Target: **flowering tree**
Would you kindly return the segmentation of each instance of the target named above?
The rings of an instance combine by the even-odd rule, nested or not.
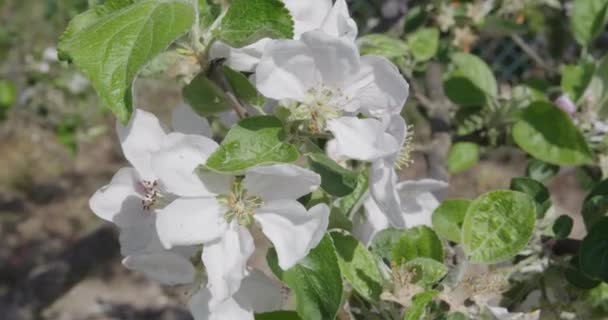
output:
[[[476,31],[485,20],[510,17],[520,9],[486,0],[460,4],[429,4],[420,12],[437,17],[426,25],[419,23],[403,40],[383,33],[361,36],[345,0],[236,0],[215,2],[202,0],[108,0],[75,17],[59,41],[59,55],[86,75],[104,103],[117,117],[116,131],[129,166],[122,169],[89,200],[93,213],[119,227],[124,266],[167,285],[190,285],[189,307],[195,319],[474,319],[539,319],[540,313],[562,317],[582,312],[573,293],[582,294],[608,281],[606,200],[608,196],[607,182],[598,183],[584,200],[583,213],[588,234],[582,243],[567,239],[573,224],[570,217],[556,213],[544,182],[562,166],[599,166],[604,176],[608,175],[605,136],[608,127],[602,119],[608,99],[607,59],[596,62],[587,50],[608,19],[608,2],[601,0],[574,0],[571,21],[574,37],[584,48],[580,64],[565,65],[558,74],[562,89],[554,101],[537,88],[523,83],[503,91],[485,61],[469,53]],[[463,171],[478,160],[481,144],[487,150],[501,144],[514,144],[532,156],[527,176],[513,179],[510,189],[492,191],[472,200],[443,198],[448,184],[446,170]],[[168,51],[196,61],[195,71],[183,75],[185,104],[175,107],[170,127],[133,101],[133,83],[141,69]],[[405,105],[422,106],[431,119],[434,138],[427,148],[413,145],[413,129],[402,116]],[[432,174],[428,179],[400,181],[399,170],[411,164],[411,151],[416,148],[426,150]],[[445,95],[438,97],[419,74],[433,75],[443,59],[447,68],[439,80]],[[439,48],[440,33],[451,39],[448,48]],[[405,23],[412,23],[414,12],[407,14]],[[541,296],[525,302],[536,290]],[[474,132],[483,142],[468,139]],[[565,253],[558,249],[573,243]],[[251,257],[266,256],[265,262]]]

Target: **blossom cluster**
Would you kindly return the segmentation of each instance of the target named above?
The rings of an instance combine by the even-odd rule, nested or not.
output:
[[[328,229],[330,206],[322,203],[307,209],[298,199],[318,189],[322,183],[319,174],[297,164],[283,163],[253,167],[238,175],[227,175],[198,169],[220,146],[212,139],[209,123],[185,104],[174,110],[171,130],[166,128],[153,114],[137,109],[126,127],[118,123],[116,128],[124,155],[131,166],[120,169],[108,184],[96,192],[90,200],[90,208],[102,219],[115,223],[119,227],[124,266],[165,284],[189,284],[195,289],[188,306],[196,319],[253,319],[253,313],[281,309],[283,299],[280,286],[249,262],[255,250],[267,250],[267,240],[276,250],[279,268],[286,270],[296,265],[320,242]],[[429,180],[399,182],[398,169],[408,164],[411,138],[408,127],[400,114],[408,96],[408,85],[392,62],[377,56],[360,56],[356,43],[357,29],[344,0],[334,3],[330,0],[315,1],[283,0],[295,21],[295,39],[280,40],[264,39],[243,48],[233,48],[219,41],[212,46],[210,56],[239,71],[252,72],[252,81],[261,94],[289,112],[288,120],[300,134],[328,136],[326,154],[338,162],[352,159],[369,165],[369,189],[362,201],[362,215],[354,218],[354,234],[362,243],[368,244],[377,232],[389,227],[402,228],[430,224],[431,213],[439,203],[434,194],[447,186],[445,182]]]

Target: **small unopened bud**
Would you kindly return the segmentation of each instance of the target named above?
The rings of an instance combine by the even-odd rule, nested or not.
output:
[[[572,116],[576,113],[577,109],[576,105],[574,103],[569,97],[567,94],[561,94],[554,102],[554,103],[557,107],[571,116]]]

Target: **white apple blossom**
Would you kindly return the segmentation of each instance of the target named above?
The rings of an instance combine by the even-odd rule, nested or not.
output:
[[[308,211],[296,199],[313,191],[320,185],[320,176],[312,171],[290,164],[279,164],[250,168],[243,177],[223,175],[207,172],[196,172],[197,165],[204,163],[217,146],[211,146],[212,140],[203,144],[204,137],[198,137],[198,140],[188,139],[172,144],[172,148],[163,149],[154,155],[153,166],[158,173],[159,183],[178,197],[164,208],[157,210],[156,228],[161,241],[167,250],[179,246],[204,245],[202,260],[207,270],[208,286],[216,306],[237,292],[243,278],[247,275],[246,264],[254,249],[254,243],[249,228],[259,225],[266,236],[274,245],[277,252],[280,268],[287,269],[293,266],[318,244],[324,234],[328,224],[329,208],[323,204],[315,206]]]
[[[303,122],[302,130],[315,134],[330,132],[334,134],[337,152],[348,158],[369,161],[394,153],[401,147],[396,139],[385,131],[386,125],[382,119],[400,113],[408,94],[408,84],[401,76],[395,66],[386,59],[375,56],[360,56],[355,44],[347,40],[331,36],[319,31],[312,31],[302,35],[301,40],[278,40],[268,46],[256,71],[256,86],[263,95],[276,100],[291,111],[290,120]],[[356,116],[360,113],[368,117],[362,120]]]
[[[329,34],[338,37],[343,37],[354,42],[357,35],[357,26],[354,20],[350,16],[345,0],[337,0],[333,6],[331,0],[282,0],[294,20],[294,39],[299,39],[303,33],[313,30],[320,29]],[[213,60],[223,58],[225,59],[225,64],[236,70],[243,71],[253,71],[260,60],[264,51],[268,44],[272,43],[274,40],[267,38],[263,38],[254,43],[241,48],[233,48],[222,42],[218,41],[213,44],[210,51],[210,58]]]
[[[243,279],[241,286],[234,295],[216,306],[213,305],[211,291],[207,288],[202,288],[197,294],[193,296],[188,305],[191,312],[195,320],[254,320],[254,312],[261,313],[274,311],[281,308],[282,300],[282,295],[281,288],[259,271],[253,271]]]
[[[156,214],[155,209],[173,197],[158,183],[156,173],[151,164],[152,155],[178,136],[186,136],[181,133],[167,133],[160,122],[153,114],[137,109],[126,127],[118,123],[116,128],[124,155],[132,166],[120,169],[114,176],[109,184],[98,190],[89,201],[92,211],[102,219],[115,223],[121,230],[120,241],[122,254],[127,257],[122,262],[127,268],[139,271],[154,279],[166,284],[190,283],[193,279],[195,271],[188,258],[192,252],[191,248],[176,248],[170,251],[163,248],[157,235],[155,225]],[[182,105],[173,111],[173,127],[177,130],[190,133],[208,134],[210,130],[207,121],[194,113],[188,106]]]
[[[431,226],[431,221],[432,213],[440,204],[437,197],[434,193],[447,187],[447,183],[431,179],[424,179],[415,181],[403,181],[396,184],[395,188],[400,204],[400,214],[399,221],[403,221],[404,225],[395,225],[386,213],[372,197],[368,195],[363,203],[363,215],[354,219],[353,224],[353,234],[363,243],[370,244],[376,234],[381,231],[390,227],[410,228],[421,225]]]

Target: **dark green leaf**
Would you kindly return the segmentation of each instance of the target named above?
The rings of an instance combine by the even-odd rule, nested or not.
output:
[[[556,220],[553,225],[552,230],[555,236],[555,238],[560,239],[566,239],[570,234],[572,230],[573,226],[573,219],[570,217],[566,215],[560,215]]]
[[[378,301],[383,290],[381,284],[383,280],[374,256],[368,251],[366,247],[353,237],[349,235],[336,232],[332,232],[331,235],[336,251],[341,271],[344,277],[361,296],[372,301]]]
[[[579,288],[586,289],[590,289],[598,286],[601,282],[601,281],[589,278],[580,270],[579,256],[575,256],[570,260],[570,264],[564,272],[566,279],[573,285]]]
[[[564,65],[561,69],[562,78],[561,81],[561,87],[574,102],[578,101],[585,91],[591,80],[594,72],[594,65],[589,63],[581,63],[576,65]]]
[[[448,271],[447,267],[442,263],[430,258],[419,257],[405,263],[405,267],[414,274],[414,278],[412,279],[412,283],[418,284],[426,288],[430,288],[437,283],[443,278],[445,277]]]
[[[608,218],[604,217],[595,224],[591,229],[588,234],[583,240],[580,251],[579,260],[579,264],[582,271],[587,276],[595,279],[599,279],[605,282],[608,282]]]
[[[285,283],[291,289],[295,292],[296,298],[296,310],[300,317],[304,319],[334,319],[338,313],[341,303],[343,290],[341,272],[330,236],[326,235],[316,247],[301,261],[295,266],[288,270],[282,271],[279,266],[275,249],[269,250],[267,257],[268,263],[275,275]]]
[[[308,155],[310,169],[321,175],[321,188],[330,194],[339,197],[343,197],[352,193],[357,186],[358,174],[342,167],[329,157],[322,153],[313,153]]]
[[[255,320],[301,320],[302,318],[294,311],[276,311],[272,312],[269,312],[265,313],[255,314]]]
[[[391,259],[393,249],[397,244],[403,235],[405,231],[392,228],[388,228],[377,233],[373,239],[371,245],[371,250],[382,258],[390,261]]]
[[[199,114],[205,117],[215,114],[227,111],[231,109],[231,105],[222,89],[212,81],[207,78],[205,74],[200,73],[187,85],[183,88],[183,96],[190,106]]]
[[[555,176],[559,172],[560,168],[558,165],[551,164],[537,159],[531,159],[528,164],[526,168],[526,176],[535,180],[539,181],[544,182]]]
[[[551,205],[551,202],[549,190],[541,183],[535,180],[525,177],[516,177],[511,180],[510,189],[513,190],[522,192],[528,195],[535,200],[536,214],[537,218],[542,218]]]
[[[589,230],[593,227],[592,226],[604,217],[608,211],[608,180],[604,180],[596,185],[591,191],[585,198],[583,202],[582,214],[586,228]]]
[[[368,189],[368,175],[365,171],[359,174],[357,180],[357,185],[354,191],[348,195],[344,197],[339,198],[334,202],[334,206],[338,208],[347,216],[352,216],[353,211],[359,208]]]
[[[250,105],[255,106],[263,106],[265,99],[257,90],[254,86],[245,75],[241,73],[231,69],[226,66],[222,66],[224,74],[230,85],[234,91],[235,95],[242,101]]]
[[[466,106],[483,106],[487,103],[488,99],[492,99],[498,96],[498,89],[496,80],[491,70],[486,63],[475,55],[464,53],[457,53],[452,55],[452,61],[454,65],[454,70],[448,74],[444,86],[447,95],[454,103]]]

